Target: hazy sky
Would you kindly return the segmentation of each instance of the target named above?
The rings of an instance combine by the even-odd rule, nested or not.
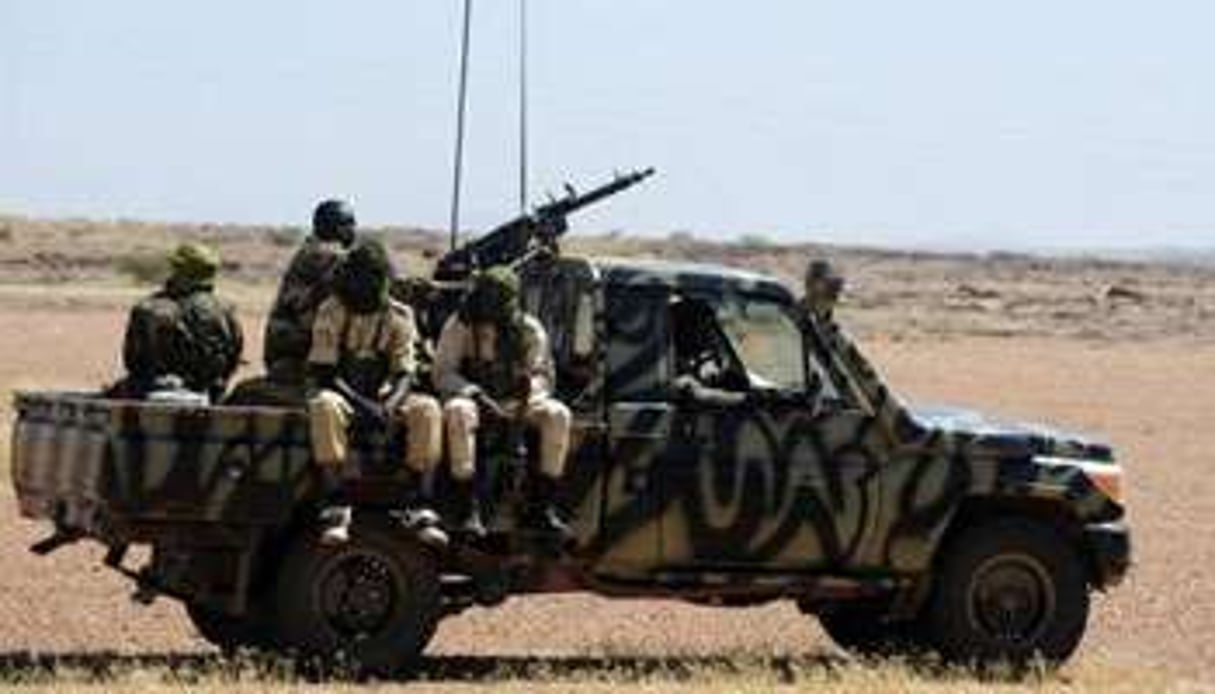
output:
[[[729,237],[750,234],[793,239],[997,247],[1215,243],[1215,40],[1215,4],[1194,0],[919,0],[805,0],[662,2],[651,0],[531,0],[532,190],[599,181],[616,169],[656,165],[659,177],[575,220],[575,228],[663,233],[684,230]],[[40,215],[304,223],[319,196],[348,195],[365,222],[447,226],[461,0],[300,1],[2,0],[0,15],[0,212]],[[469,228],[485,228],[517,211],[516,0],[476,0],[464,221]]]

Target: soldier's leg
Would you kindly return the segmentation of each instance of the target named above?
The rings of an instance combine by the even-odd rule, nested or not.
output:
[[[460,512],[457,521],[458,529],[468,534],[479,536],[486,532],[480,517],[480,502],[477,497],[475,481],[476,436],[479,423],[479,414],[477,405],[471,398],[453,397],[444,404],[443,415],[450,472],[459,496]]]
[[[404,462],[406,468],[420,475],[428,472],[438,465],[442,454],[443,420],[442,408],[436,398],[429,395],[414,393],[406,397],[395,416],[405,425],[407,433],[407,443]]]
[[[528,515],[529,524],[545,531],[566,535],[569,529],[558,513],[556,503],[560,480],[564,473],[568,451],[572,416],[567,406],[554,398],[535,398],[528,402],[525,412],[525,419],[529,425],[535,428],[539,435],[538,473],[533,480],[533,503]]]
[[[348,457],[348,429],[353,412],[352,408],[340,394],[327,390],[323,390],[308,401],[309,426],[313,456],[321,471],[326,494],[330,503],[320,514],[324,527],[321,539],[325,544],[338,544],[348,540],[352,511],[348,505],[336,503],[335,499],[340,493],[342,481],[342,472]]]
[[[438,522],[438,517],[429,508],[425,477],[437,466],[441,459],[443,430],[442,408],[433,396],[413,392],[405,398],[392,416],[406,428],[406,448],[403,459],[404,467],[408,475],[407,483],[408,489],[404,504],[406,510],[411,512],[410,518],[417,523],[432,525]]]

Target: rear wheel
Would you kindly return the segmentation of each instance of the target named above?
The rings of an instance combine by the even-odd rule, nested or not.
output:
[[[1050,526],[1025,518],[1004,518],[971,528],[958,535],[947,547],[928,614],[932,634],[942,655],[953,661],[1005,661],[1020,665],[1037,656],[1053,664],[1065,660],[1075,650],[1085,630],[1089,607],[1089,595],[1083,564],[1073,545]]]
[[[355,521],[350,541],[338,547],[323,547],[310,532],[297,540],[280,573],[278,596],[279,632],[284,644],[306,657],[315,658],[326,664],[345,662],[368,674],[391,675],[411,666],[423,651],[434,632],[439,617],[440,599],[438,571],[428,550],[394,532],[388,523]]]

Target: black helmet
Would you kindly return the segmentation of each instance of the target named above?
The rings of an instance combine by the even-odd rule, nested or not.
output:
[[[357,223],[353,209],[347,201],[336,199],[326,199],[319,203],[314,210],[313,217],[313,234],[321,240],[330,241],[337,241],[346,246],[351,245],[354,240]]]
[[[364,239],[356,243],[344,259],[337,271],[334,284],[334,290],[338,297],[348,308],[357,313],[369,313],[381,309],[388,301],[388,290],[394,273],[389,255],[383,245],[374,239]]]

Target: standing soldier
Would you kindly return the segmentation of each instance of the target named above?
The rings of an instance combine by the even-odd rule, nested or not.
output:
[[[328,199],[319,203],[314,210],[311,234],[292,258],[282,280],[267,323],[264,341],[264,360],[270,380],[278,384],[302,384],[306,376],[306,363],[309,352],[313,321],[319,306],[331,294],[334,275],[337,267],[356,237],[356,220],[350,204],[340,200]]]
[[[196,243],[183,243],[167,257],[170,273],[162,288],[134,306],[130,313],[124,340],[123,357],[128,376],[111,390],[112,395],[143,398],[153,391],[168,387],[185,389],[218,401],[239,363],[243,347],[243,334],[232,305],[214,295],[214,282],[220,263],[219,254],[206,246]]]
[[[331,493],[339,491],[343,469],[349,457],[349,430],[355,416],[371,417],[386,425],[396,421],[405,425],[408,438],[403,463],[410,475],[409,486],[421,494],[423,474],[438,464],[442,451],[442,413],[436,398],[415,391],[417,330],[411,308],[390,300],[388,293],[392,273],[388,255],[380,243],[365,239],[354,245],[334,275],[334,294],[320,305],[316,314],[307,361],[315,391],[308,404],[313,453],[318,464],[323,468]],[[348,539],[351,516],[350,506],[334,506],[325,510],[322,517],[327,526],[321,539],[328,544],[342,543]]]
[[[458,312],[448,319],[441,332],[436,351],[434,373],[436,385],[444,399],[444,420],[451,474],[460,491],[462,511],[458,524],[463,532],[473,535],[485,534],[474,482],[476,467],[476,435],[483,416],[491,416],[503,421],[512,420],[536,429],[539,435],[539,469],[532,481],[533,494],[523,521],[529,526],[547,532],[564,535],[568,530],[556,510],[555,497],[564,469],[568,446],[571,416],[569,409],[550,395],[554,380],[554,368],[547,334],[538,319],[521,311],[517,276],[508,268],[494,268],[477,275]]]

